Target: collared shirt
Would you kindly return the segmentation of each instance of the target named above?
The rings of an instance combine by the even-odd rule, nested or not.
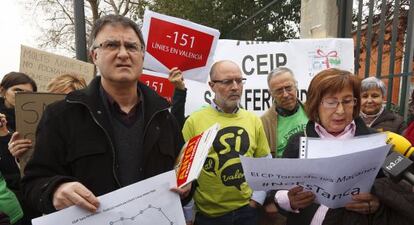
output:
[[[101,86],[100,90],[102,95],[106,101],[108,108],[110,112],[114,117],[115,118],[126,126],[128,127],[133,125],[137,120],[138,119],[138,115],[141,114],[142,106],[141,108],[143,100],[139,97],[139,101],[133,106],[129,112],[125,112],[121,109],[119,105],[112,96],[111,96],[106,92],[102,86]],[[142,96],[141,92],[138,88],[138,96]]]
[[[120,184],[124,186],[137,182],[143,178],[142,168],[143,162],[143,158],[142,154],[144,149],[143,145],[144,123],[144,107],[142,98],[133,106],[129,112],[124,112],[114,98],[107,93],[101,85],[100,90],[104,105],[109,114],[110,120],[112,127],[112,134],[115,151],[116,172],[118,176]],[[139,88],[137,91],[138,96],[143,96]]]
[[[350,124],[345,127],[345,128],[339,135],[335,136],[331,134],[321,125],[315,122],[315,130],[317,134],[318,134],[320,138],[328,138],[345,139],[350,138],[355,136],[356,126],[354,119]]]
[[[224,111],[213,101],[215,100],[211,101],[211,106],[219,112],[223,112],[224,114]],[[238,112],[240,108],[239,106],[235,106],[237,107],[229,114],[234,114]]]
[[[293,110],[289,110],[279,107],[276,105],[275,109],[278,114],[279,115],[285,117],[290,116],[296,113],[298,110],[300,106],[300,104],[298,100]]]

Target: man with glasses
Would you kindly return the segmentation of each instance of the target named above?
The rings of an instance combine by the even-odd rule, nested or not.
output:
[[[295,80],[293,72],[289,69],[285,67],[278,67],[269,73],[267,79],[270,92],[274,102],[271,108],[268,109],[261,118],[269,144],[270,144],[271,152],[274,157],[281,157],[288,141],[291,135],[298,132],[303,131],[304,128],[308,120],[303,109],[303,106],[297,98],[297,81]]]
[[[183,134],[186,141],[201,133],[216,123],[220,123],[220,129],[214,141],[197,182],[194,198],[196,209],[195,224],[200,225],[218,224],[223,225],[246,225],[257,224],[257,206],[263,202],[265,196],[265,192],[252,192],[245,180],[239,156],[242,155],[250,157],[270,157],[269,148],[260,119],[253,114],[239,107],[245,80],[238,65],[231,61],[226,60],[217,62],[211,67],[209,85],[215,95],[211,105],[193,113],[186,121],[183,128]]]
[[[303,131],[308,121],[308,119],[304,111],[303,106],[297,97],[297,81],[295,80],[293,72],[289,68],[283,67],[278,67],[269,73],[267,80],[269,88],[274,104],[263,114],[261,118],[270,147],[272,156],[278,158],[282,157],[285,148],[290,137],[295,133]],[[274,192],[269,192],[264,205],[265,212],[261,218],[261,224],[286,224],[286,219],[283,215],[279,214],[273,200]]]
[[[172,169],[183,142],[177,122],[169,112],[169,103],[146,86],[138,82],[143,69],[144,41],[140,30],[135,22],[122,16],[110,15],[98,19],[90,35],[91,41],[90,55],[100,75],[93,80],[86,89],[69,93],[64,101],[58,102],[49,106],[44,113],[37,129],[35,151],[26,168],[23,183],[26,199],[41,212],[48,213],[65,208],[72,205],[76,205],[93,212],[97,210],[99,203],[96,197]],[[183,190],[175,190],[185,195]]]

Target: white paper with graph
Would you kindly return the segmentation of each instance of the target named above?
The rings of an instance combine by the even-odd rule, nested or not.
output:
[[[95,225],[155,225],[185,225],[185,221],[179,195],[170,191],[170,188],[176,187],[176,175],[174,171],[170,171],[159,175],[117,190],[99,197],[100,205],[96,213],[91,213],[76,206],[73,206],[45,216],[31,220],[33,225]]]

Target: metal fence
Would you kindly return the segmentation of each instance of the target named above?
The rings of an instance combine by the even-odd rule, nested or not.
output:
[[[412,87],[413,66],[414,44],[414,33],[413,29],[414,17],[414,0],[337,0],[339,11],[338,37],[350,37],[354,38],[355,50],[355,73],[361,77],[375,76],[383,80],[387,85],[387,109],[389,109],[394,105],[400,114],[407,118],[407,105]]]

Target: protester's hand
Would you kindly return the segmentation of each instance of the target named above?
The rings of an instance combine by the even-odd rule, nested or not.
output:
[[[7,126],[7,120],[5,115],[1,113],[0,114],[0,136],[2,137],[8,135],[9,133]]]
[[[275,203],[276,202],[270,202],[269,204],[265,204],[264,206],[264,210],[266,214],[269,218],[274,218],[276,219],[278,213],[278,209]]]
[[[297,187],[294,187],[288,191],[288,196],[290,203],[290,205],[293,210],[306,208],[308,206],[314,202],[315,196],[312,192],[308,191],[303,191],[303,187],[299,186],[295,186]]]
[[[170,190],[180,195],[180,198],[183,199],[187,197],[190,193],[192,185],[192,183],[190,183],[180,188],[171,188]]]
[[[185,85],[183,76],[181,70],[180,70],[176,67],[175,67],[171,69],[169,73],[169,81],[173,84],[175,88],[181,90],[185,90]]]
[[[353,201],[345,205],[345,209],[363,214],[369,214],[374,213],[379,209],[380,203],[378,197],[370,193],[359,193],[361,194],[353,195],[352,197]]]
[[[99,206],[99,202],[95,195],[83,185],[78,182],[68,182],[62,184],[58,187],[54,193],[53,198],[53,204],[56,210],[59,210],[70,206],[75,205],[79,206],[91,212],[95,212]]]
[[[254,200],[252,199],[250,199],[249,204],[250,207],[253,208],[259,208],[261,205]]]
[[[19,158],[30,149],[31,149],[32,145],[32,143],[30,139],[23,139],[21,138],[19,133],[18,132],[14,132],[8,144],[8,149],[12,156]]]

